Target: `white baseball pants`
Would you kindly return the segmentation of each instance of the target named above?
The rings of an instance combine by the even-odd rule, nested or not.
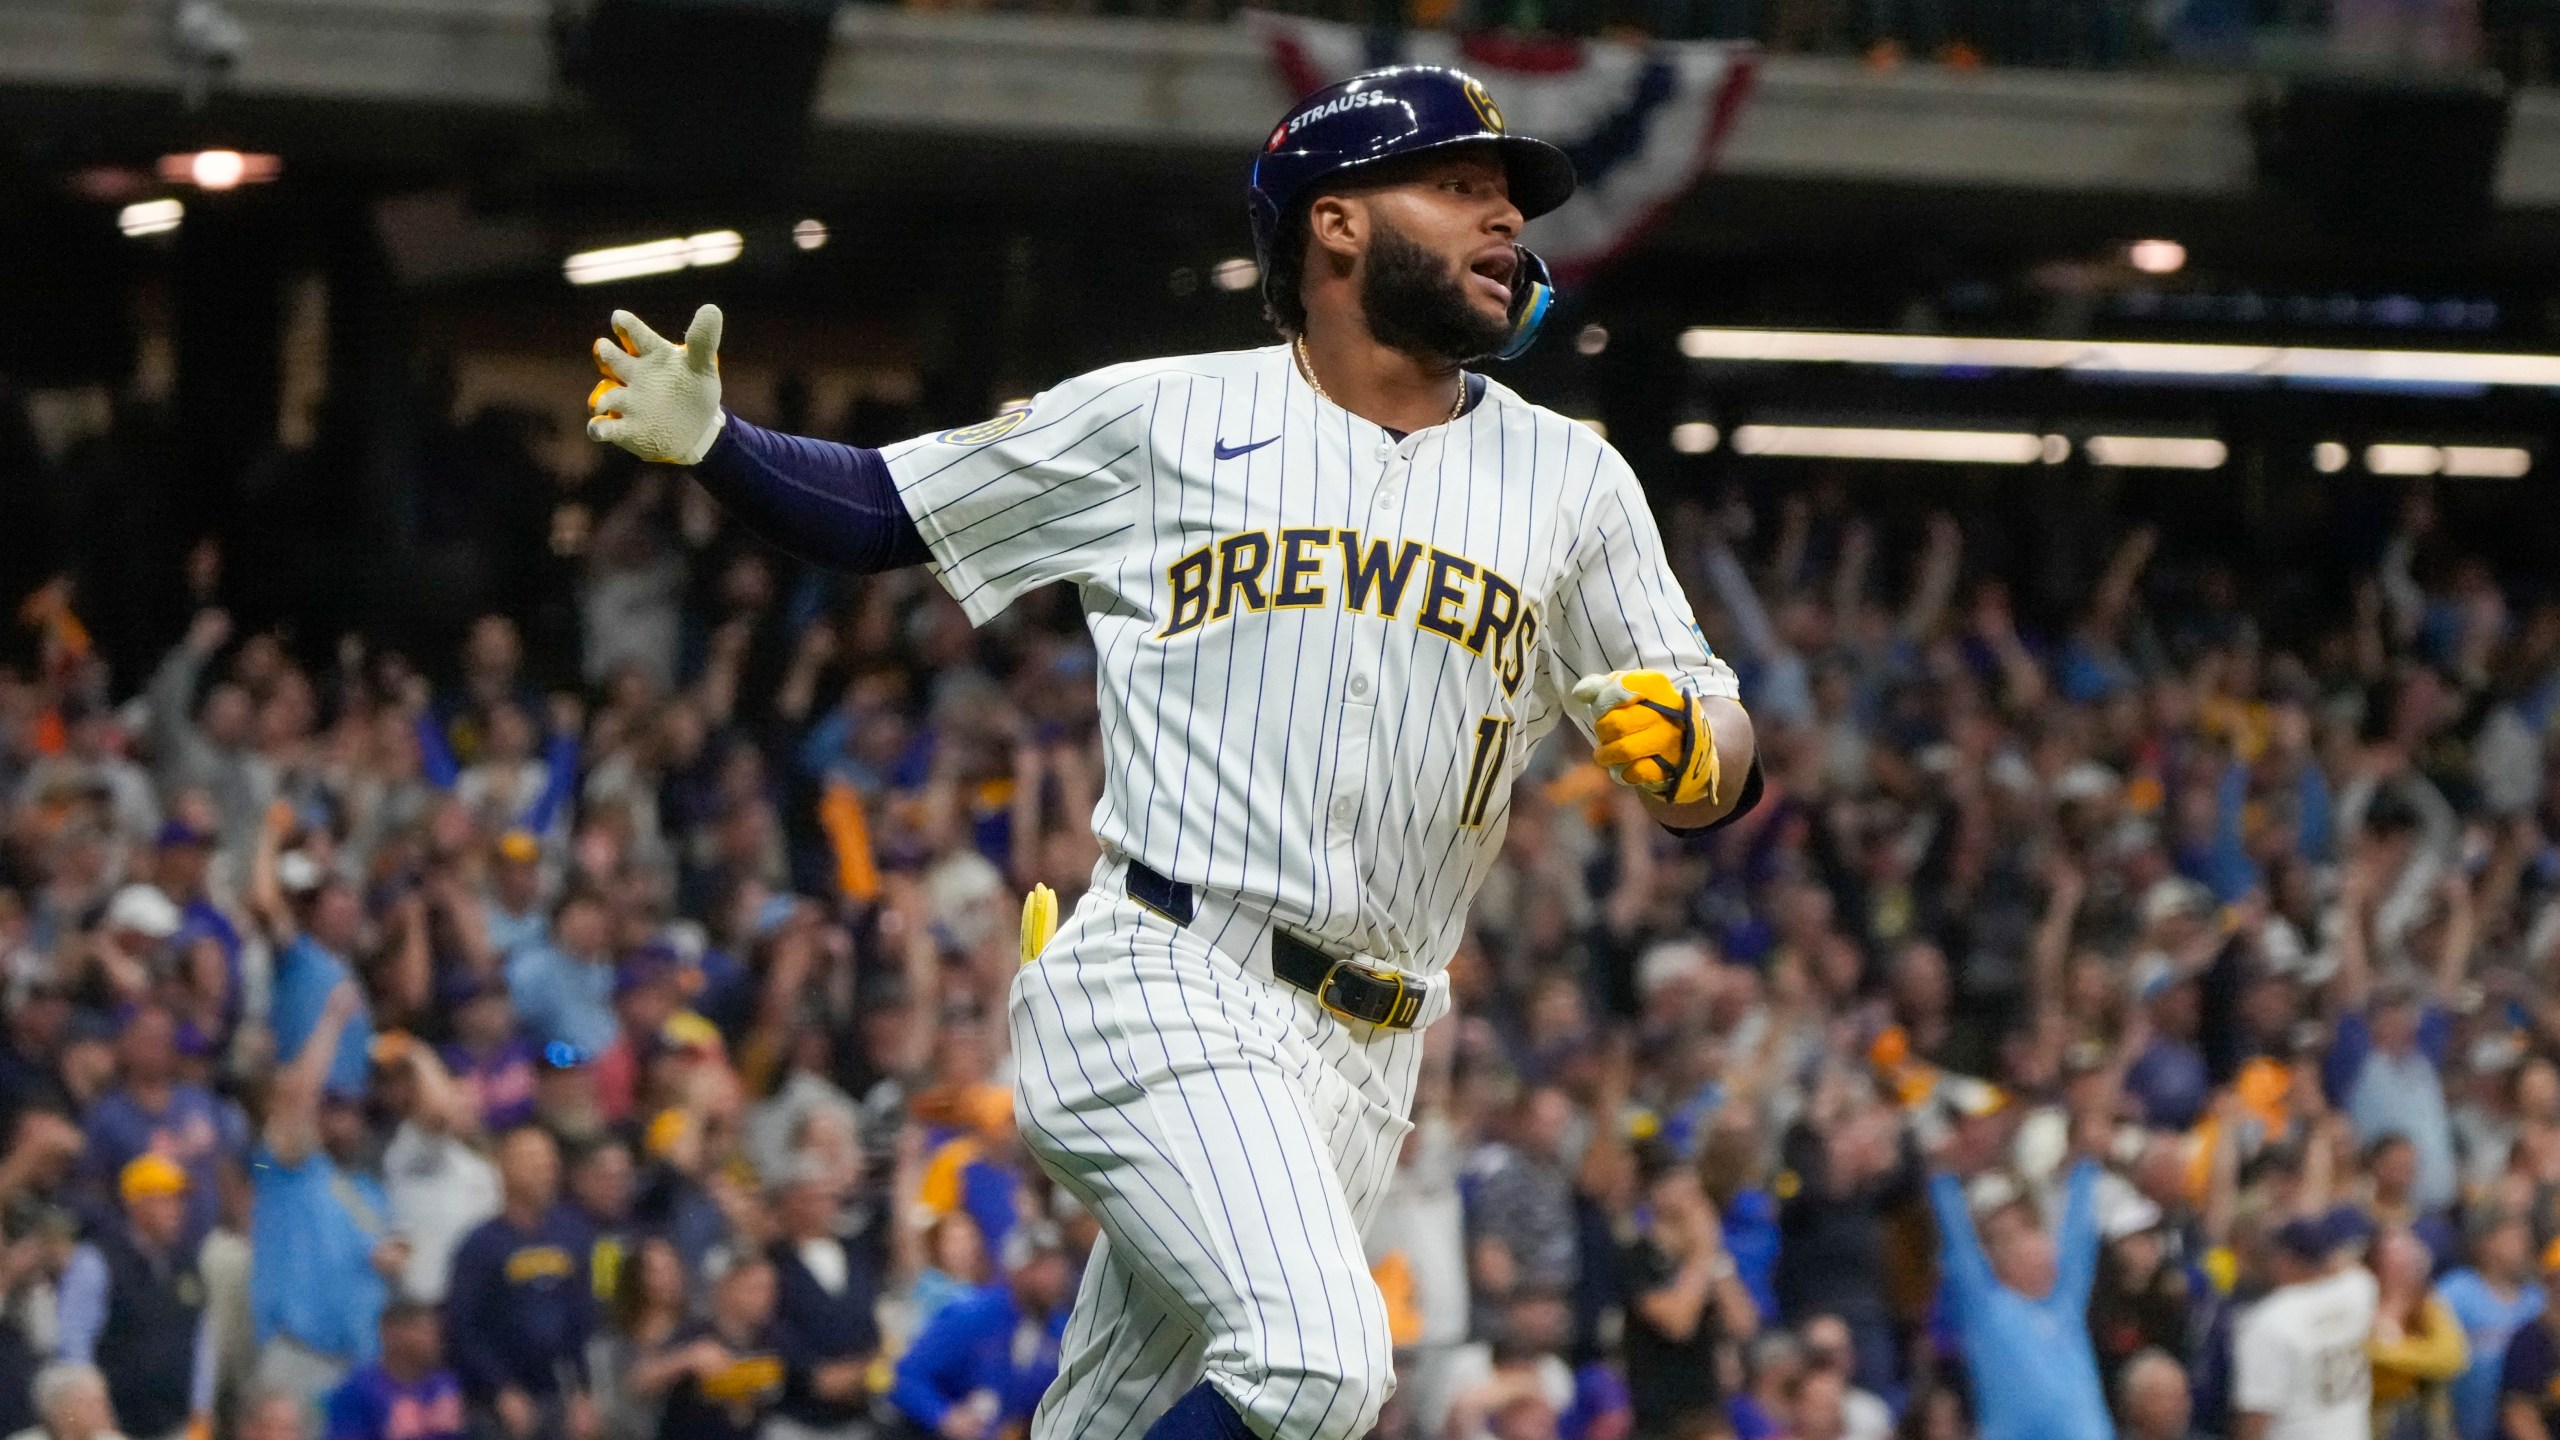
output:
[[[1303,992],[1248,969],[1257,928],[1212,905],[1187,929],[1126,898],[1114,872],[1099,878],[1040,958],[1017,975],[1009,1003],[1022,1138],[1046,1171],[1096,1215],[1102,1229],[1062,1344],[1061,1375],[1034,1415],[1030,1440],[1131,1440],[1204,1376],[1266,1440],[1354,1440],[1370,1431],[1395,1382],[1384,1302],[1366,1267],[1360,1237],[1393,1169],[1406,1131],[1422,1036],[1336,1021]]]

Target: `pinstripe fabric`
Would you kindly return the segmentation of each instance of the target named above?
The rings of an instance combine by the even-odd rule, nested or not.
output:
[[[1429,975],[1445,963],[1506,826],[1510,785],[1582,674],[1627,667],[1698,673],[1709,657],[1630,470],[1591,430],[1489,383],[1464,417],[1400,440],[1315,395],[1279,346],[1111,367],[1057,386],[997,438],[964,443],[979,427],[888,448],[888,464],[950,590],[980,623],[1032,588],[1061,580],[1078,584],[1097,647],[1107,775],[1094,826],[1104,844],[1176,880],[1249,898],[1307,936]],[[1227,614],[1181,629],[1175,566],[1247,534],[1264,538],[1254,586],[1225,595]],[[1383,542],[1391,559],[1407,541],[1418,547],[1390,612],[1382,581],[1359,612],[1345,558]],[[1535,629],[1507,688],[1499,669],[1524,626]],[[1434,550],[1447,557],[1446,591],[1433,612]],[[1283,575],[1290,531],[1302,538],[1294,586]],[[1502,620],[1508,605],[1527,618],[1489,635],[1484,612]],[[1425,621],[1483,639],[1482,654]],[[1270,442],[1222,461],[1217,450]],[[1517,592],[1506,602],[1485,571]],[[1320,601],[1284,605],[1284,591]]]
[[[1393,1384],[1384,1303],[1363,1262],[1359,1238],[1387,1183],[1403,1137],[1421,1037],[1405,1032],[1358,1043],[1300,993],[1259,980],[1213,946],[1126,901],[1106,871],[1038,963],[1020,972],[1009,1007],[1017,1055],[1017,1106],[1026,1143],[1045,1168],[1094,1211],[1105,1229],[1063,1342],[1061,1374],[1033,1422],[1038,1440],[1134,1437],[1204,1373],[1259,1433],[1281,1440],[1349,1440],[1370,1429]],[[1366,1093],[1350,1076],[1373,1066],[1394,1077],[1393,1103]]]
[[[884,454],[943,583],[978,623],[1037,585],[1076,583],[1096,642],[1106,781],[1094,826],[1107,851],[1088,896],[1012,992],[1018,1115],[1041,1165],[1094,1211],[1105,1229],[1064,1341],[1061,1377],[1034,1419],[1035,1440],[1134,1438],[1203,1373],[1269,1440],[1350,1440],[1370,1428],[1394,1381],[1383,1306],[1359,1240],[1405,1136],[1421,1036],[1338,1024],[1303,993],[1268,981],[1266,936],[1273,923],[1429,978],[1442,971],[1507,825],[1510,785],[1584,673],[1646,667],[1701,680],[1709,657],[1629,468],[1592,431],[1489,382],[1459,420],[1399,439],[1319,398],[1280,347],[1117,366],[1059,385],[1021,416],[890,447]],[[1201,915],[1182,930],[1122,896],[1121,856],[1201,891]]]

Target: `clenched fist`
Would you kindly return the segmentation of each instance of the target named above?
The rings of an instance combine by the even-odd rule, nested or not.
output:
[[[1620,782],[1677,805],[1720,799],[1720,769],[1713,735],[1699,698],[1682,690],[1660,670],[1615,671],[1586,677],[1573,688],[1573,699],[1585,708],[1598,743],[1593,759]]]

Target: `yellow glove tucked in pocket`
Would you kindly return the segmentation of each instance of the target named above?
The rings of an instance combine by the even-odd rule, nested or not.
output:
[[[1038,958],[1058,928],[1059,912],[1057,896],[1051,888],[1043,883],[1034,885],[1026,896],[1021,919],[1020,942],[1020,963],[1027,965]]]
[[[1720,768],[1713,735],[1698,698],[1683,691],[1660,670],[1616,671],[1587,677],[1574,686],[1573,699],[1584,707],[1598,742],[1593,759],[1620,782],[1678,805],[1720,799]]]

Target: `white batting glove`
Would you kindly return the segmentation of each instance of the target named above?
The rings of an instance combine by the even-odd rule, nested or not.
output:
[[[589,438],[613,444],[647,461],[691,465],[708,453],[724,422],[717,354],[724,322],[719,307],[705,303],[694,315],[681,346],[665,340],[629,311],[614,310],[611,319],[617,339],[598,339],[593,345],[596,362],[606,378],[590,392]]]

